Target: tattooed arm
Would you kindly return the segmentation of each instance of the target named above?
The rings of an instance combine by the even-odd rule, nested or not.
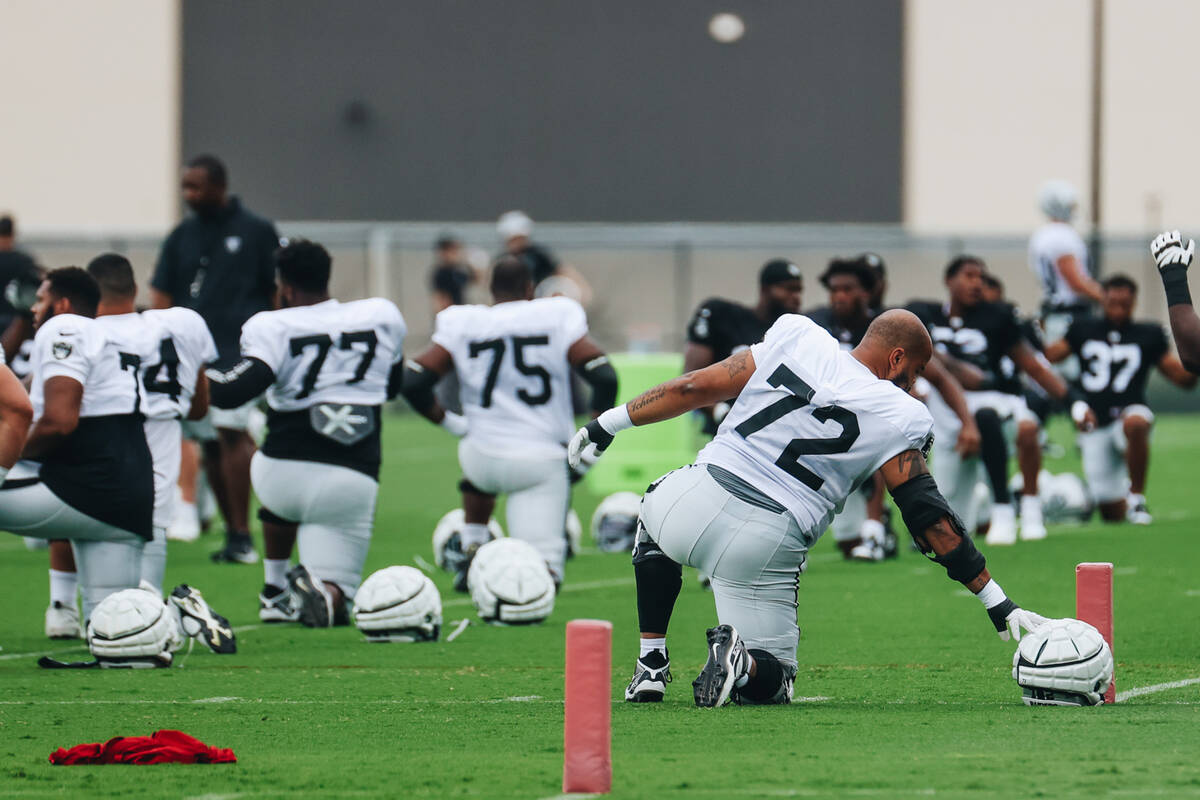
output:
[[[699,370],[692,371],[650,389],[629,402],[627,406],[630,419],[634,425],[644,425],[675,417],[685,413],[736,397],[754,372],[755,364],[750,350],[744,350],[722,361]]]

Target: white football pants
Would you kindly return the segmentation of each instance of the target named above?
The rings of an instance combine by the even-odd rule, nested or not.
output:
[[[137,587],[141,576],[144,541],[141,537],[90,517],[65,503],[41,482],[23,485],[18,470],[14,469],[15,473],[0,491],[0,529],[28,537],[44,539],[69,539],[73,548],[82,600],[84,620],[88,619],[93,609],[108,595],[120,590]],[[35,474],[32,467],[22,472]]]
[[[251,482],[262,506],[282,519],[298,523],[297,545],[299,562],[306,567],[315,578],[337,584],[348,599],[353,599],[359,585],[371,538],[379,484],[366,474],[349,468],[311,461],[272,458],[256,451],[251,464]]]
[[[527,458],[509,454],[496,454],[481,449],[468,436],[459,442],[459,459],[464,478],[485,493],[506,495],[507,532],[510,536],[527,541],[539,551],[556,577],[562,578],[566,553],[565,524],[569,501],[569,478],[565,456]]]
[[[1146,405],[1137,404],[1125,408],[1119,419],[1089,432],[1078,432],[1077,439],[1081,452],[1083,470],[1089,491],[1096,503],[1111,503],[1125,500],[1129,492],[1130,480],[1125,456],[1127,445],[1122,423],[1128,416],[1138,416],[1152,424],[1154,420],[1154,414]]]
[[[672,560],[710,574],[719,623],[733,625],[748,647],[766,650],[782,663],[789,678],[796,676],[799,629],[797,623],[798,581],[809,549],[818,537],[803,533],[790,513],[776,513],[734,497],[714,480],[703,465],[692,465],[667,474],[642,498],[641,517],[645,532]]]

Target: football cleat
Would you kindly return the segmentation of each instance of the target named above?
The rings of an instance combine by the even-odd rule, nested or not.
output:
[[[200,521],[195,504],[180,500],[176,502],[174,516],[166,530],[166,535],[169,540],[176,541],[191,542],[197,540],[201,533]]]
[[[215,653],[222,654],[236,653],[236,637],[228,620],[214,611],[204,599],[199,591],[190,587],[186,584],[181,584],[173,590],[168,598],[173,607],[177,609],[180,617],[180,624],[185,634],[198,639]]]
[[[988,546],[1003,546],[1015,544],[1017,540],[1017,533],[1015,515],[1011,504],[999,503],[993,507],[990,523],[985,540]]]
[[[45,635],[51,639],[77,639],[82,637],[82,632],[79,613],[76,607],[67,605],[55,600],[45,611]]]
[[[876,520],[866,519],[862,524],[860,531],[861,541],[850,550],[849,557],[854,560],[871,562],[882,561],[887,557],[887,550],[885,546],[886,528],[882,522]]]
[[[697,707],[720,707],[728,701],[737,681],[749,672],[750,658],[736,630],[731,625],[723,624],[707,630],[708,660],[698,676],[693,682],[694,700]]]
[[[254,548],[249,533],[229,533],[227,537],[226,547],[211,554],[211,560],[217,563],[256,564],[260,558]]]
[[[625,701],[634,703],[661,702],[665,694],[665,685],[672,681],[667,653],[653,651],[645,656],[639,657],[636,662],[633,677],[625,691]]]
[[[1131,496],[1128,502],[1126,516],[1127,521],[1136,525],[1151,525],[1153,518],[1148,510],[1145,498],[1140,496]]]
[[[1020,500],[1021,517],[1019,534],[1022,541],[1031,541],[1045,539],[1047,535],[1042,513],[1042,503],[1039,495],[1026,495],[1022,494]]]
[[[288,588],[281,588],[265,583],[259,597],[260,606],[259,611],[260,621],[267,623],[282,623],[299,621],[300,615],[296,599]]]
[[[298,609],[298,620],[306,627],[324,628],[333,626],[334,618],[333,599],[321,581],[314,579],[310,572],[302,565],[297,565],[287,575],[290,590]]]

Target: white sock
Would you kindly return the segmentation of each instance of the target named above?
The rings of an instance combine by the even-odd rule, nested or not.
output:
[[[489,530],[487,524],[468,523],[464,523],[460,535],[461,547],[465,553],[472,547],[477,547],[487,543],[490,538]]]
[[[1023,524],[1041,524],[1043,520],[1041,498],[1037,495],[1021,495],[1020,503],[1021,511],[1021,516]]]
[[[741,676],[735,680],[735,686],[738,688],[743,688],[751,679],[750,667],[753,665],[754,661],[752,656],[747,652],[747,665],[745,670]]]
[[[286,588],[288,584],[286,575],[289,569],[289,559],[274,559],[264,558],[263,562],[264,566],[264,578],[266,584],[279,588]]]
[[[665,636],[660,638],[640,638],[640,657],[644,657],[653,652],[660,652],[665,658],[667,653]]]
[[[1129,493],[1127,500],[1127,505],[1134,506],[1145,503],[1145,496],[1141,494]]]
[[[867,542],[882,544],[885,537],[886,530],[882,522],[877,520],[867,519],[862,522],[860,529],[860,534],[863,540]]]
[[[50,603],[59,602],[68,607],[76,607],[77,574],[73,572],[68,572],[49,569]]]

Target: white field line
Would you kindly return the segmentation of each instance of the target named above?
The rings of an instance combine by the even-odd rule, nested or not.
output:
[[[511,703],[562,704],[563,700],[546,698],[536,695],[475,700],[455,699],[399,700],[395,699],[360,700],[338,699],[312,699],[308,700],[229,697],[220,696],[190,700],[158,700],[131,698],[117,699],[26,700],[0,700],[0,706],[65,706],[88,705],[140,705],[163,706],[200,705],[377,705],[489,705]]]
[[[446,638],[446,642],[452,642],[462,634],[470,624],[470,618],[463,618],[456,623],[454,630],[449,633]]]
[[[1200,677],[1186,679],[1130,689],[1117,693],[1115,699],[1118,703],[1132,698],[1174,689],[1186,687],[1191,685],[1200,684]]]
[[[12,660],[30,658],[74,652],[84,652],[88,649],[81,644],[75,646],[55,649],[20,653],[7,653],[0,656],[0,661]]]

